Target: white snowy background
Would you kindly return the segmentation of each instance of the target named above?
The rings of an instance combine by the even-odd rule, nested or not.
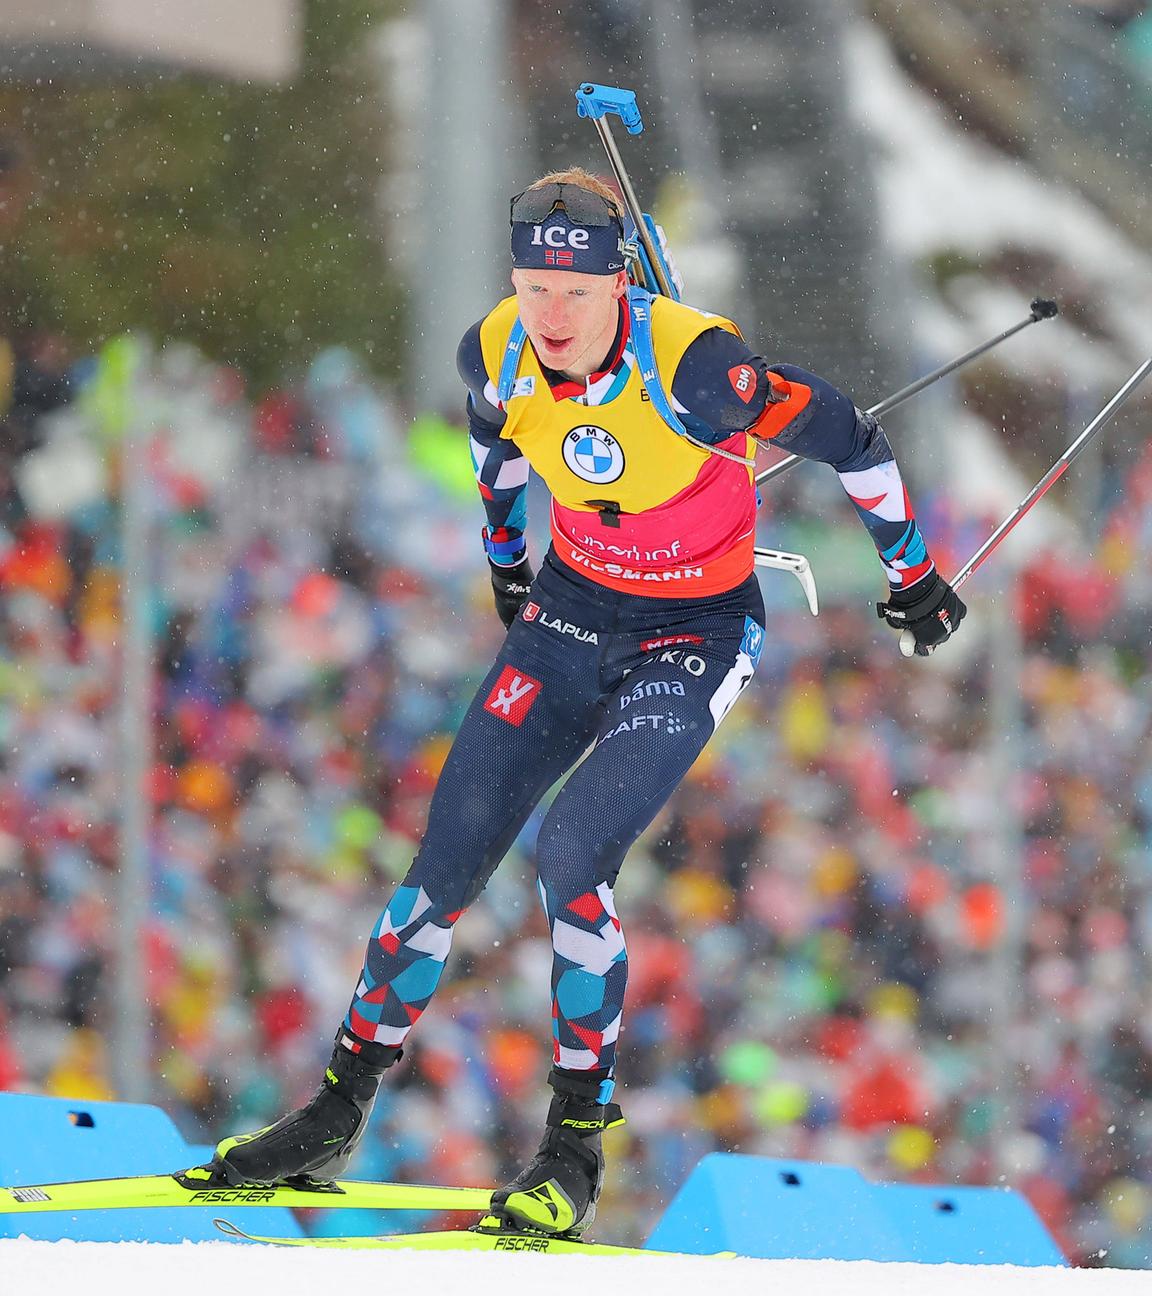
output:
[[[902,1296],[968,1296],[995,1292],[997,1296],[1044,1296],[1072,1291],[1078,1296],[1151,1296],[1152,1273],[1140,1271],[894,1264],[863,1262],[641,1257],[603,1257],[397,1252],[339,1252],[268,1248],[231,1242],[166,1245],[139,1243],[38,1242],[22,1239],[0,1241],[0,1296],[34,1296],[63,1293],[97,1296],[199,1296],[237,1292],[297,1296],[356,1291],[382,1296],[398,1292],[465,1293],[469,1296],[517,1296],[521,1293],[634,1292],[638,1284],[663,1296],[697,1296],[703,1288],[712,1296]]]

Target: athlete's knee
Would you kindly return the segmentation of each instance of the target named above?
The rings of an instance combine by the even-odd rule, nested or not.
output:
[[[403,881],[402,886],[421,889],[444,913],[457,913],[469,907],[482,892],[503,853],[501,849],[486,851],[479,850],[464,842],[458,842],[454,850],[450,843],[432,843],[425,837]]]
[[[420,852],[440,857],[445,866],[462,857],[485,860],[498,853],[510,830],[514,832],[520,804],[503,804],[492,796],[486,797],[471,789],[461,789],[456,796],[441,794],[439,787],[433,798]],[[433,859],[430,866],[440,861]]]
[[[595,815],[586,811],[577,815],[549,813],[541,827],[536,842],[536,864],[541,885],[553,894],[573,897],[595,887],[601,881],[613,883],[628,845],[598,822]]]

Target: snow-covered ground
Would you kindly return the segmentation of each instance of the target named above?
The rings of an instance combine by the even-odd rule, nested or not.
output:
[[[639,1282],[665,1296],[697,1296],[703,1287],[713,1296],[757,1296],[761,1293],[789,1294],[803,1291],[822,1296],[973,1296],[990,1291],[999,1296],[1046,1296],[1050,1293],[1073,1293],[1080,1296],[1151,1296],[1152,1273],[1115,1270],[1031,1269],[1003,1266],[914,1265],[865,1262],[576,1257],[484,1254],[440,1254],[282,1250],[223,1242],[184,1244],[42,1242],[0,1239],[0,1296],[26,1296],[33,1292],[114,1296],[204,1296],[205,1292],[268,1292],[280,1296],[315,1296],[319,1292],[467,1292],[469,1296],[508,1296],[545,1291],[565,1293],[593,1289],[601,1293],[625,1292]]]

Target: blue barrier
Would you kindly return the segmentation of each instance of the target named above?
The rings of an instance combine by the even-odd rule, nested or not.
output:
[[[885,1184],[872,1185],[874,1193],[891,1214],[903,1221],[907,1260],[932,1263],[949,1262],[968,1264],[1011,1264],[1025,1266],[1063,1266],[1067,1261],[1027,1200],[1017,1192],[996,1188]]]
[[[183,1139],[168,1115],[155,1106],[0,1093],[0,1182],[7,1186],[130,1175],[171,1173],[205,1159]],[[0,1237],[26,1236],[43,1240],[132,1241],[175,1242],[186,1240],[222,1240],[211,1219],[222,1210],[218,1208],[159,1208],[10,1215],[0,1214]],[[303,1235],[293,1213],[280,1206],[245,1209],[243,1223],[255,1232],[285,1236]]]
[[[698,1254],[729,1250],[753,1257],[983,1264],[1006,1263],[1024,1266],[1065,1265],[1065,1259],[1025,1199],[1018,1194],[1000,1189],[868,1183],[857,1171],[844,1167],[732,1154],[711,1154],[703,1159],[678,1192],[648,1240],[647,1247]]]
[[[702,1160],[674,1198],[646,1244],[651,1248],[704,1254],[727,1249],[754,1257],[1064,1266],[1064,1258],[1024,1197],[999,1189],[870,1183],[851,1168],[731,1154],[711,1154]],[[0,1182],[10,1186],[126,1175],[165,1173],[206,1160],[207,1149],[187,1145],[168,1116],[154,1106],[63,1099],[0,1093]],[[42,1240],[143,1241],[220,1240],[211,1218],[220,1207],[0,1215],[0,1237],[26,1236]],[[297,1237],[303,1234],[293,1214],[285,1208],[265,1207],[244,1211],[243,1225],[256,1233]]]

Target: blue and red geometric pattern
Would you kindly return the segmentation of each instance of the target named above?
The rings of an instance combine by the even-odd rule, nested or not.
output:
[[[361,978],[344,1023],[358,1039],[390,1045],[400,1045],[429,1002],[438,985],[451,944],[453,926],[460,913],[440,914],[423,887],[399,886],[383,912],[369,942]]]
[[[568,1069],[613,1069],[628,971],[626,947],[609,884],[605,883],[566,902],[551,903],[543,887],[540,891],[551,930],[553,947],[552,1012],[555,1063]],[[399,1047],[427,1006],[440,981],[451,944],[454,925],[462,911],[441,914],[422,886],[398,886],[369,941],[363,972],[344,1025],[359,1039]]]
[[[493,428],[483,421],[473,418],[470,436],[470,447],[474,471],[488,517],[488,523],[483,530],[485,547],[490,559],[499,566],[515,566],[526,555],[526,545],[523,534],[526,522],[529,463],[512,441],[500,439],[499,428]]]
[[[628,971],[627,954],[620,923],[615,912],[611,887],[606,882],[564,903],[550,898],[542,885],[541,894],[551,931],[553,948],[552,1013],[555,1064],[568,1069],[613,1069]]]
[[[893,588],[907,588],[931,572],[934,567],[916,523],[909,497],[895,461],[891,459],[856,471],[839,471],[839,478],[877,547],[890,584]]]

